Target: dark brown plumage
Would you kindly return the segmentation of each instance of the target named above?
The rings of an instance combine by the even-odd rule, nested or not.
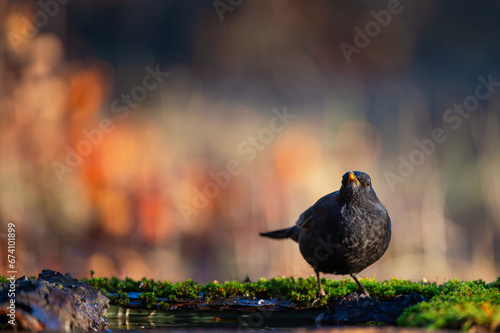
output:
[[[278,239],[289,238],[298,242],[301,254],[308,263],[314,268],[318,282],[318,298],[325,295],[320,283],[319,272],[342,275],[347,274],[351,275],[358,285],[361,292],[369,296],[355,275],[381,258],[390,244],[391,232],[391,221],[386,209],[379,200],[371,185],[371,180],[368,174],[357,171],[350,171],[342,176],[342,185],[340,190],[329,194],[321,198],[311,207],[301,214],[295,226],[289,228],[259,234],[263,236]]]

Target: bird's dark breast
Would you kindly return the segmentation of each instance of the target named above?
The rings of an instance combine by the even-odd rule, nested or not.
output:
[[[309,232],[301,232],[299,239],[299,247],[304,258],[314,268],[321,272],[341,275],[345,274],[358,273],[375,262],[382,257],[388,247],[391,235],[390,220],[386,212],[376,211],[367,212],[359,209],[342,209],[340,213],[326,217],[318,221],[322,226]]]

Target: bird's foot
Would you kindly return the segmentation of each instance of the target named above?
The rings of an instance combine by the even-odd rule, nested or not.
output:
[[[312,305],[313,305],[317,302],[325,298],[326,296],[326,294],[322,288],[321,287],[318,291],[316,298],[313,300]]]
[[[343,302],[355,302],[359,307],[360,303],[368,302],[373,302],[372,298],[370,296],[367,292],[353,292],[344,296],[342,299]]]
[[[368,292],[365,289],[364,291],[358,294],[356,292],[357,296],[357,301],[356,299],[358,306],[360,302],[360,300],[365,302],[366,301],[373,302],[373,300],[370,296]]]
[[[323,288],[320,287],[317,294],[317,298],[323,298],[327,295],[326,294],[323,289]]]
[[[363,292],[359,294],[359,297],[362,298],[367,298],[371,300],[372,300],[372,299],[369,294],[365,289]]]

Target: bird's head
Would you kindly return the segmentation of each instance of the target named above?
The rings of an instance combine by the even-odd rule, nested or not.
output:
[[[369,175],[363,172],[357,171],[349,171],[343,175],[342,180],[342,185],[339,192],[339,196],[342,200],[351,201],[360,201],[364,200],[375,201],[379,201],[372,187],[371,180]]]

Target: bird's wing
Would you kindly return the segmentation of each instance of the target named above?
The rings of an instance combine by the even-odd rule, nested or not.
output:
[[[301,230],[306,232],[310,232],[314,227],[316,221],[328,213],[331,208],[328,204],[330,201],[334,199],[338,192],[339,191],[328,194],[320,199],[312,206],[302,213],[296,223],[297,228]]]
[[[305,212],[301,214],[297,222],[296,223],[297,228],[304,231],[308,232],[309,231],[313,228],[314,224],[314,215],[308,215],[308,217],[305,216],[307,216],[306,213],[308,211],[309,209]]]

